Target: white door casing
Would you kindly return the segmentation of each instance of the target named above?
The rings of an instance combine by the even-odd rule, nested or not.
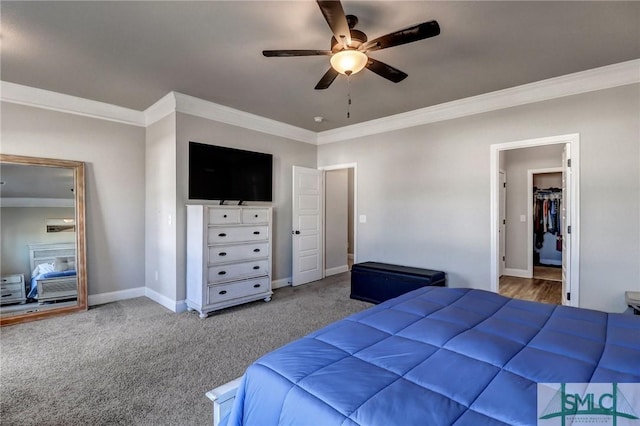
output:
[[[503,275],[504,273],[506,262],[506,186],[506,173],[500,169],[499,192],[499,223],[498,227],[499,231],[499,277]]]
[[[568,134],[542,138],[495,144],[490,145],[490,262],[489,289],[494,292],[498,292],[499,284],[499,201],[499,182],[500,152],[513,149],[559,144],[570,145],[571,155],[571,179],[567,181],[566,196],[562,198],[567,209],[565,224],[570,223],[572,233],[563,235],[565,242],[569,247],[570,256],[567,256],[567,285],[571,292],[571,298],[566,302],[570,306],[579,307],[579,253],[580,249],[579,238],[579,208],[580,204],[579,177],[579,160],[580,134]]]
[[[323,240],[324,236],[323,211],[324,183],[324,171],[297,166],[293,166],[292,223],[292,244],[293,248],[292,259],[292,285],[296,286],[324,278],[324,255]]]
[[[562,305],[571,305],[570,295],[571,293],[571,269],[569,266],[571,263],[571,236],[569,232],[571,225],[570,204],[566,202],[571,186],[571,146],[567,143],[564,147],[562,158],[563,171],[562,176],[562,202],[561,206],[562,236]]]

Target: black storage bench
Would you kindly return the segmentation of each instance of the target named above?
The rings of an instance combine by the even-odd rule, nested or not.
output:
[[[445,272],[376,262],[364,262],[352,265],[351,276],[351,298],[371,302],[377,304],[424,286],[445,286]]]

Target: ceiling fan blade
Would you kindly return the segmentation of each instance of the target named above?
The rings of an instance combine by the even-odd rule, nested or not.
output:
[[[405,79],[408,75],[401,71],[384,63],[369,57],[367,63],[365,67],[370,70],[382,77],[383,77],[395,83],[397,83]]]
[[[339,74],[335,69],[331,67],[324,75],[314,88],[317,90],[327,89],[332,83],[338,75]]]
[[[400,45],[436,36],[440,34],[440,28],[438,23],[434,20],[420,24],[379,37],[365,43],[360,46],[359,50],[364,51],[373,51],[383,49]]]
[[[332,53],[331,51],[321,50],[263,50],[263,55],[267,57],[293,57],[302,56],[331,55]]]
[[[336,40],[343,45],[347,46],[351,45],[351,34],[347,19],[341,4],[340,1],[334,0],[325,1],[317,0],[317,2],[324,17],[332,31]]]

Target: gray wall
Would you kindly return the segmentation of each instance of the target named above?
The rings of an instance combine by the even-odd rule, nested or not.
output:
[[[367,223],[358,226],[358,261],[376,260],[443,270],[447,272],[449,286],[465,286],[490,290],[490,145],[500,143],[573,133],[580,133],[581,160],[580,227],[580,306],[611,311],[624,311],[624,290],[640,290],[640,87],[636,84],[512,108],[320,146],[318,150],[318,165],[358,162],[358,214],[367,214]]]
[[[144,128],[3,102],[1,106],[1,153],[8,154],[75,160],[85,162],[86,172],[86,227],[88,290],[89,295],[125,290],[144,286],[144,146]]]
[[[532,232],[527,222],[520,222],[520,215],[527,215],[528,207],[530,203],[528,197],[528,170],[562,166],[562,158],[563,144],[510,150],[506,151],[504,163],[501,163],[501,169],[506,171],[507,186],[506,195],[506,229],[505,244],[506,268],[526,271],[528,267],[528,249],[527,244],[529,233]]]
[[[46,220],[57,218],[75,218],[75,210],[71,207],[1,207],[0,212],[0,222],[1,248],[0,271],[1,275],[8,275],[18,273],[23,274],[27,283],[31,274],[31,270],[28,245],[34,243],[75,243],[75,232],[46,232]]]
[[[176,114],[172,113],[157,122],[147,127],[145,145],[145,241],[145,284],[148,289],[168,298],[169,305],[177,300],[177,292],[176,283],[177,275],[177,262],[176,243],[177,233],[176,216],[177,212],[176,203],[176,145],[175,141],[176,125]]]
[[[292,263],[291,219],[292,210],[292,165],[316,168],[317,146],[299,142],[185,114],[177,113],[177,134],[176,138],[177,162],[176,172],[177,180],[177,289],[177,300],[183,300],[186,296],[185,276],[186,272],[186,210],[185,205],[188,201],[188,142],[191,141],[273,154],[273,203],[248,203],[248,205],[270,205],[274,208],[273,219],[273,280],[285,280],[291,277]],[[191,203],[204,203],[195,200]]]
[[[325,268],[328,270],[347,266],[348,226],[348,169],[335,170],[327,171],[325,176]]]

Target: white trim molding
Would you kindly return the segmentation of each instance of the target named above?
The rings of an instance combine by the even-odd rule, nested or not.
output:
[[[291,277],[281,279],[272,281],[272,289],[283,288],[281,287],[291,286]]]
[[[110,104],[3,81],[0,82],[0,101],[36,107],[143,127],[150,125],[172,112],[179,112],[301,142],[318,145],[342,141],[467,116],[599,90],[632,84],[640,83],[640,59],[602,67],[462,99],[322,132],[316,132],[176,92],[170,92],[143,112]]]
[[[553,99],[631,84],[640,83],[640,59],[630,61],[566,75],[506,89],[436,105],[382,118],[318,133],[317,138],[318,145],[330,143],[438,122]]]
[[[0,101],[35,107],[94,118],[142,127],[146,126],[145,117],[143,112],[106,103],[22,85],[0,81]]]
[[[499,192],[498,188],[499,176],[499,151],[557,144],[570,144],[571,156],[572,179],[570,183],[569,220],[572,230],[570,235],[571,253],[569,261],[570,275],[570,282],[567,286],[571,294],[570,306],[579,307],[580,303],[579,281],[580,251],[580,242],[579,238],[580,232],[580,184],[579,180],[580,172],[580,134],[570,134],[496,144],[490,145],[490,291],[498,292],[499,282],[499,239],[498,235],[499,219]]]
[[[153,290],[148,287],[145,287],[144,296],[161,305],[173,312],[178,313],[183,312],[187,310],[186,301],[176,301]]]
[[[145,287],[137,287],[137,288],[97,294],[88,296],[88,305],[91,306],[104,304],[122,300],[125,300],[145,296]]]
[[[176,111],[187,114],[228,124],[264,133],[312,144],[316,144],[316,132],[315,132],[267,118],[228,107],[194,97],[174,92],[176,99]]]
[[[347,265],[337,266],[339,267],[330,268],[325,270],[325,277],[335,275],[349,271],[349,266]]]
[[[521,269],[505,268],[503,274],[503,276],[507,276],[523,278],[531,278],[531,275],[527,272],[529,271]]]

